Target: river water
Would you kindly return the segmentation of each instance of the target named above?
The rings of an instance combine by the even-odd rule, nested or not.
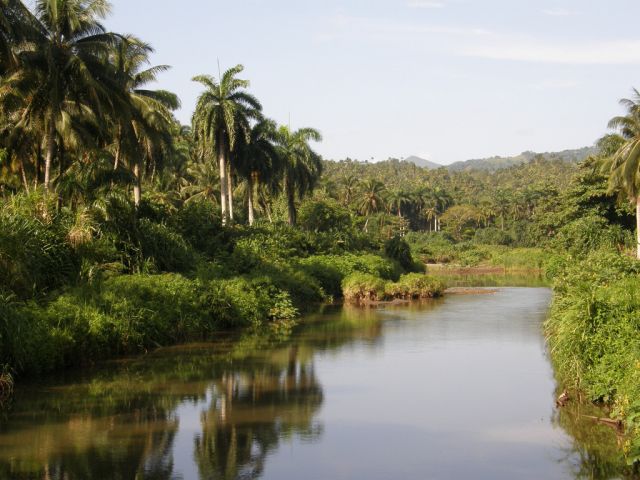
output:
[[[448,295],[445,299],[425,303],[369,309],[333,307],[305,319],[290,338],[256,335],[204,344],[164,349],[142,358],[118,361],[97,369],[20,387],[12,413],[0,423],[0,478],[107,479],[325,479],[530,479],[615,478],[597,453],[583,449],[570,434],[553,407],[556,387],[541,331],[551,298],[548,288],[500,288],[492,294]],[[597,430],[599,441],[608,432]]]

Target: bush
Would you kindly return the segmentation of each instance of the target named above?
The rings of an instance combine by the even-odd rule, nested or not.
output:
[[[387,280],[398,280],[401,270],[397,263],[374,254],[357,255],[353,254],[344,254],[342,255],[316,255],[300,260],[298,264],[302,270],[315,279],[322,287],[326,293],[335,297],[342,296],[342,282],[345,277],[357,272],[371,274]]]
[[[488,228],[477,229],[473,238],[473,243],[483,245],[501,245],[505,246],[514,244],[515,238],[510,233],[495,227],[486,227]]]
[[[631,439],[627,452],[631,460],[640,460],[640,358],[640,281],[638,277],[640,262],[614,253],[596,252],[579,262],[569,258],[562,262],[556,260],[553,266],[555,278],[554,288],[555,294],[550,316],[545,324],[545,330],[557,375],[563,384],[584,391],[591,400],[613,404],[613,414],[627,421]]]
[[[141,251],[144,258],[152,262],[160,271],[171,272],[187,272],[191,270],[195,267],[195,253],[183,237],[163,224],[155,223],[149,220],[141,219],[138,224]]]
[[[66,241],[66,234],[55,219],[48,224],[34,217],[14,214],[0,213],[0,288],[13,293],[23,299],[36,295],[40,295],[69,283],[73,283],[78,276],[80,267],[80,259]]]
[[[346,301],[355,302],[362,302],[382,300],[385,298],[385,281],[374,275],[358,272],[348,276],[343,280],[342,285],[343,295]]]
[[[621,250],[634,244],[631,232],[623,230],[619,225],[610,225],[605,218],[596,216],[589,216],[580,218],[562,227],[551,243],[556,249],[574,254],[585,254],[589,252],[601,249],[616,250]]]
[[[398,282],[391,282],[386,285],[385,290],[386,297],[405,299],[422,299],[439,297],[444,293],[445,287],[441,281],[427,275],[415,273],[409,273],[401,277]]]
[[[399,236],[395,236],[385,242],[384,248],[384,252],[386,256],[398,262],[407,271],[414,269],[414,263],[411,252],[411,248],[407,242]]]
[[[326,200],[316,200],[303,202],[299,211],[299,224],[303,229],[314,232],[325,232],[344,231],[350,229],[352,225],[350,213],[341,205],[336,201],[331,198]]]

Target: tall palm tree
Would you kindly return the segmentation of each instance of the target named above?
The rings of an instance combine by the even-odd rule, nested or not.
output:
[[[116,76],[118,83],[127,96],[127,107],[115,113],[115,122],[114,170],[117,170],[122,160],[127,160],[134,176],[134,204],[139,207],[142,191],[142,178],[144,170],[143,160],[147,160],[155,164],[162,150],[173,146],[172,135],[174,120],[171,112],[181,106],[178,97],[173,93],[163,90],[152,90],[145,88],[148,83],[155,81],[158,73],[168,70],[170,67],[163,65],[145,68],[149,61],[149,55],[153,50],[151,46],[130,35],[125,35],[118,38],[111,52],[110,59],[116,70]]]
[[[613,117],[608,124],[609,128],[617,129],[625,140],[615,153],[604,161],[603,168],[609,175],[609,184],[612,191],[618,189],[624,191],[636,207],[637,247],[637,258],[640,258],[640,127],[640,92],[634,88],[632,99],[620,99],[620,104],[628,110],[626,115]]]
[[[347,175],[341,179],[342,193],[342,200],[344,206],[349,206],[355,196],[359,181],[358,177],[355,175]]]
[[[0,75],[4,75],[12,69],[17,67],[17,57],[15,49],[22,47],[22,43],[30,39],[36,38],[38,33],[38,23],[31,13],[20,0],[0,0]]]
[[[412,199],[410,195],[405,191],[396,189],[389,192],[387,198],[387,202],[389,207],[389,211],[395,210],[396,213],[399,218],[403,217],[402,213],[402,209],[405,205],[409,205]]]
[[[104,61],[116,36],[107,32],[100,22],[111,9],[107,0],[35,0],[35,15],[39,23],[38,36],[35,40],[36,48],[26,49],[20,53],[21,74],[7,80],[25,91],[26,104],[18,127],[35,126],[42,130],[45,148],[44,187],[49,190],[51,181],[52,165],[58,152],[65,147],[65,139],[69,124],[75,116],[99,115],[106,110],[113,110],[125,103],[124,95],[116,81],[112,65]]]
[[[272,120],[264,119],[256,123],[250,130],[248,139],[242,138],[235,156],[238,172],[247,181],[247,189],[248,219],[250,225],[254,225],[255,217],[255,187],[261,182],[267,183],[274,177],[278,176],[282,170],[280,159],[274,143],[276,139],[276,124]]]
[[[369,216],[383,208],[384,204],[383,194],[385,191],[385,185],[380,181],[373,179],[367,179],[362,184],[362,194],[360,204],[360,212],[367,218],[363,230],[368,231]]]
[[[205,87],[205,91],[199,96],[192,120],[194,133],[202,156],[209,157],[215,153],[218,159],[219,169],[221,200],[221,208],[223,223],[227,222],[228,218],[232,218],[232,194],[230,186],[231,182],[229,161],[231,152],[234,151],[239,135],[249,136],[249,123],[251,119],[259,119],[262,107],[259,101],[245,90],[249,87],[249,81],[236,78],[244,69],[243,65],[238,65],[222,73],[219,82],[214,77],[206,75],[197,76],[192,79]]]
[[[293,131],[288,126],[282,126],[277,131],[276,140],[277,150],[283,165],[283,187],[286,197],[288,209],[288,223],[292,226],[296,224],[297,216],[295,197],[301,198],[307,193],[314,189],[320,177],[322,170],[322,164],[321,157],[308,145],[312,141],[318,142],[322,140],[322,136],[317,130],[310,128],[303,128]]]

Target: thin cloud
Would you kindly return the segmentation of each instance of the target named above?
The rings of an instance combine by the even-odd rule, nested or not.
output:
[[[429,8],[427,9],[436,8],[443,8],[445,5],[445,3],[440,1],[420,0],[412,0],[407,3],[407,6],[411,8]]]
[[[549,16],[562,17],[571,16],[575,13],[571,11],[566,9],[559,8],[555,8],[553,9],[546,9],[542,10],[542,13]]]
[[[612,41],[607,41],[595,43],[575,44],[566,44],[548,43],[544,44],[531,41],[519,41],[512,39],[504,38],[501,42],[481,45],[476,45],[462,49],[460,53],[467,56],[498,60],[543,63],[586,65],[640,64],[640,40]]]
[[[571,80],[548,80],[532,84],[529,86],[537,90],[560,89],[569,89],[574,88],[578,86],[578,82]]]

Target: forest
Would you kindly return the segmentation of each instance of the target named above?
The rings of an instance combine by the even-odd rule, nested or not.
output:
[[[611,416],[625,421],[630,437],[624,448],[631,463],[640,459],[640,274],[638,228],[640,213],[640,92],[620,102],[627,113],[612,119],[595,144],[596,153],[578,163],[541,158],[497,171],[426,169],[395,159],[375,163],[323,159],[316,150],[323,137],[317,128],[281,126],[268,117],[239,64],[220,73],[209,64],[193,80],[202,89],[190,125],[180,125],[174,114],[181,104],[177,94],[153,87],[170,66],[150,64],[153,47],[134,35],[108,32],[102,23],[110,11],[107,0],[37,0],[32,10],[19,0],[0,0],[0,359],[0,404],[10,408],[11,391],[21,380],[65,368],[86,366],[111,357],[148,352],[160,346],[210,339],[219,332],[242,328],[289,332],[298,317],[321,303],[340,301],[364,302],[441,296],[447,286],[431,272],[433,266],[486,266],[542,272],[553,287],[554,300],[545,331],[559,383],[584,393],[590,401],[611,405]]]

